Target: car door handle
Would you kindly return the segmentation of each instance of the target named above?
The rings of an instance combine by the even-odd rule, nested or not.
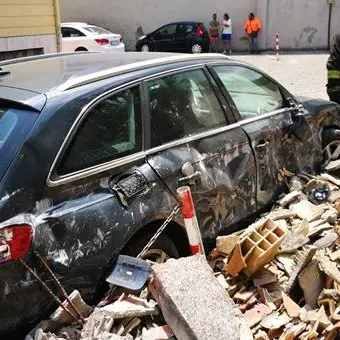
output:
[[[268,147],[269,143],[269,141],[263,142],[265,141],[260,141],[260,143],[255,146],[255,149],[258,150],[262,150]]]
[[[181,169],[181,173],[185,176],[179,179],[179,184],[185,184],[194,185],[197,180],[200,179],[201,175],[201,172],[197,171],[195,171],[191,163],[189,162],[185,162],[187,163],[184,163]]]
[[[200,171],[196,171],[196,172],[190,175],[186,176],[183,177],[179,179],[179,183],[182,184],[194,184],[196,180],[200,179],[201,177],[201,173]]]

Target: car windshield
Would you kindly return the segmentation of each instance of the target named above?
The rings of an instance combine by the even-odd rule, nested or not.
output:
[[[37,114],[33,112],[20,110],[8,107],[0,103],[0,160],[1,158],[0,167],[0,181],[5,173],[7,169],[31,128],[37,116]]]
[[[85,30],[90,32],[94,34],[100,35],[101,34],[111,34],[113,33],[103,28],[95,26],[88,26],[83,28],[85,29]]]

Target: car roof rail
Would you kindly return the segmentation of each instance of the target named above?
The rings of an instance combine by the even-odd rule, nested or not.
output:
[[[223,54],[214,53],[206,53],[202,54],[195,54],[177,55],[169,57],[165,57],[141,61],[134,63],[128,64],[121,66],[117,66],[107,69],[91,73],[91,74],[79,77],[74,79],[70,79],[63,84],[58,87],[58,91],[65,91],[92,83],[96,81],[103,80],[111,77],[120,75],[126,73],[142,70],[148,68],[165,65],[169,65],[177,62],[181,62],[197,60],[198,62],[202,62],[222,60],[230,60],[231,58]]]
[[[0,61],[0,66],[2,66],[14,64],[29,61],[31,61],[43,59],[47,59],[60,57],[78,54],[101,53],[99,52],[98,52],[78,51],[76,52],[54,53],[38,55],[34,56],[25,57],[10,59],[2,61]]]
[[[89,25],[88,23],[84,22],[62,22],[61,25]]]

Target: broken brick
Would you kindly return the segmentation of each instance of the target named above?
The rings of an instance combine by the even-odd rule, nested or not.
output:
[[[246,311],[244,315],[245,317],[249,327],[251,328],[258,324],[263,318],[271,313],[272,313],[272,309],[267,306],[264,304],[259,303],[249,310]]]

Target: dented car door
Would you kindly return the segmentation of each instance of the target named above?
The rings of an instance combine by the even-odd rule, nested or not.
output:
[[[212,72],[223,89],[225,95],[232,104],[234,114],[243,129],[249,137],[256,160],[257,178],[257,197],[258,209],[264,208],[276,198],[280,190],[280,182],[281,178],[279,173],[284,167],[282,154],[285,152],[292,155],[292,150],[287,149],[285,136],[290,130],[293,124],[292,116],[290,110],[278,84],[268,77],[259,72],[247,67],[235,64],[237,65],[217,65],[212,68]]]
[[[196,68],[190,70],[173,72],[150,80],[145,83],[145,90],[148,105],[147,109],[150,119],[150,135],[147,156],[148,162],[166,184],[171,192],[176,196],[176,190],[180,185],[191,184],[188,180],[188,168],[192,168],[189,172],[196,181],[192,188],[196,211],[204,240],[213,238],[228,226],[233,225],[256,210],[255,194],[256,182],[255,162],[247,136],[240,126],[234,121],[224,101],[215,84],[205,68]]]
[[[164,189],[164,185],[145,160],[145,154],[143,150],[143,136],[141,104],[139,86],[135,85],[117,92],[111,91],[104,96],[100,95],[80,117],[72,128],[52,170],[50,175],[46,194],[49,198],[49,206],[43,206],[40,213],[42,222],[36,228],[36,245],[46,251],[51,261],[52,267],[58,275],[65,276],[62,280],[66,285],[81,287],[94,287],[103,277],[106,267],[135,233],[153,219],[155,211],[166,216],[177,203],[170,193]],[[89,297],[93,291],[82,291],[82,296]]]

